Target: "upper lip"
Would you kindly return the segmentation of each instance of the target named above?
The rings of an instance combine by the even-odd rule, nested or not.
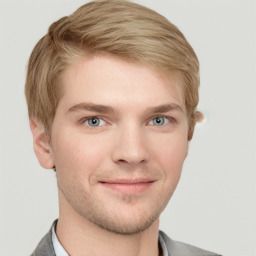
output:
[[[119,179],[115,179],[103,180],[99,182],[101,183],[118,184],[130,184],[147,183],[154,182],[155,180],[151,178],[117,178]]]

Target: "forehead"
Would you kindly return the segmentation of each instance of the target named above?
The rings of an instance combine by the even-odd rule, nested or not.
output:
[[[180,105],[185,109],[183,86],[182,80],[178,72],[172,71],[167,71],[148,65],[143,64],[136,62],[126,61],[114,56],[101,54],[95,55],[91,55],[87,55],[77,59],[67,66],[63,73],[62,79],[63,87],[63,95],[59,103],[69,105],[85,102],[89,102],[99,104],[116,105],[119,107],[129,105],[132,109],[136,104],[137,110],[141,106],[162,104],[175,103]]]

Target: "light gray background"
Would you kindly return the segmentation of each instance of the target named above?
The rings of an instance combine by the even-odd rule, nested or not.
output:
[[[201,66],[201,84],[199,109],[205,113],[207,121],[197,126],[194,138],[190,146],[190,153],[186,161],[180,183],[170,203],[161,218],[161,228],[174,239],[193,244],[203,248],[221,253],[227,256],[256,256],[256,165],[255,161],[256,151],[256,78],[256,6],[254,0],[139,0],[138,2],[150,7],[164,15],[181,29],[197,53]],[[29,255],[42,237],[48,230],[52,222],[58,215],[56,180],[53,172],[42,169],[35,158],[32,147],[32,138],[29,129],[24,93],[25,67],[31,51],[35,44],[46,32],[49,25],[58,18],[71,13],[85,1],[50,0],[25,0],[21,1],[1,0],[0,5],[0,208],[0,256],[16,256]]]

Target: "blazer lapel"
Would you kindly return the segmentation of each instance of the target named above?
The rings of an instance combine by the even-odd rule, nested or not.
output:
[[[31,256],[56,256],[53,245],[52,240],[52,227],[50,230],[42,239]],[[54,225],[57,220],[52,224]]]

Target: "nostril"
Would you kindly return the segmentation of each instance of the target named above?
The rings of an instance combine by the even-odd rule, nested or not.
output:
[[[122,159],[119,159],[118,162],[121,163],[126,163],[128,162]]]
[[[132,161],[122,159],[118,159],[120,160],[117,160],[117,163],[121,165],[125,165],[134,166],[136,165],[145,163],[146,161],[147,160],[143,159],[140,161],[134,161],[130,160]]]

